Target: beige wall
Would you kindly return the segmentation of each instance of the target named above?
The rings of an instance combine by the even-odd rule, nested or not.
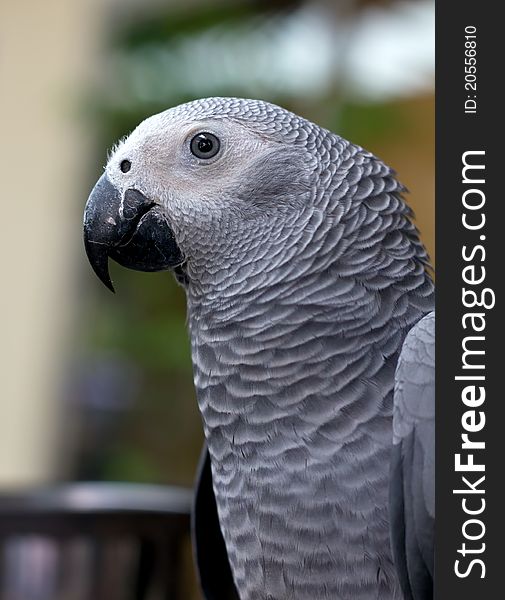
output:
[[[78,114],[77,100],[82,87],[90,78],[92,62],[97,50],[97,31],[100,15],[95,1],[76,2],[65,0],[0,0],[0,184],[1,222],[0,251],[2,260],[0,304],[1,326],[0,364],[0,485],[31,483],[52,479],[58,464],[54,459],[60,423],[58,402],[61,397],[65,351],[69,342],[69,324],[77,317],[75,263],[80,247],[73,238],[80,235],[77,204],[82,203],[82,162],[87,163],[89,140]]]

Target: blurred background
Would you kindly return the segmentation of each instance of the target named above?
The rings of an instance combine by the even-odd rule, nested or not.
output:
[[[407,188],[423,238],[434,260],[434,2],[430,0],[251,0],[247,1],[217,0],[43,0],[0,0],[0,168],[3,211],[1,243],[0,458],[0,490],[42,483],[87,480],[122,481],[191,485],[202,441],[201,425],[193,392],[184,295],[169,274],[140,274],[110,265],[116,296],[100,285],[86,261],[82,243],[82,210],[90,189],[103,170],[108,149],[147,116],[174,105],[203,96],[221,95],[260,98],[277,103],[371,150],[394,168]]]

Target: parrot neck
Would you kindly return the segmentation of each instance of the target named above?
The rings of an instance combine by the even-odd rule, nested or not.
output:
[[[388,397],[392,389],[397,356],[406,333],[433,305],[433,286],[424,268],[415,268],[411,275],[413,291],[408,291],[401,280],[378,289],[357,283],[354,276],[343,276],[339,271],[341,265],[335,264],[317,273],[309,271],[296,279],[296,286],[289,278],[268,286],[252,285],[246,280],[242,283],[242,293],[232,292],[224,287],[221,295],[217,290],[205,297],[188,295],[188,311],[196,392],[207,437],[225,437],[237,452],[241,451],[237,430],[242,432],[250,447],[250,438],[266,441],[276,436],[280,428],[285,428],[300,441],[300,430],[309,439],[317,434],[319,428],[335,421],[334,439],[344,443],[355,428],[357,412],[362,421],[391,416],[391,403]]]
[[[245,451],[240,438],[249,449],[256,444],[272,444],[282,429],[284,438],[301,447],[321,436],[321,428],[332,426],[333,449],[345,445],[363,423],[388,419],[386,438],[390,441],[391,394],[398,352],[409,328],[433,308],[433,284],[426,270],[428,258],[410,218],[412,214],[400,196],[402,189],[382,162],[356,151],[349,159],[354,173],[327,179],[328,190],[318,189],[312,203],[297,210],[281,206],[266,217],[252,221],[248,230],[231,220],[222,224],[215,236],[228,235],[208,242],[213,252],[198,249],[201,240],[194,240],[195,247],[187,264],[187,295],[195,384],[211,456],[217,459],[221,445],[228,444],[239,460]]]

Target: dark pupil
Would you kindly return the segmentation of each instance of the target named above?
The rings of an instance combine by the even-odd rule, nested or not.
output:
[[[212,151],[213,147],[213,142],[208,138],[203,135],[201,135],[198,140],[197,145],[198,150],[202,153],[208,153]]]
[[[130,170],[131,166],[131,162],[128,160],[123,160],[120,164],[121,171],[124,173],[128,172]]]

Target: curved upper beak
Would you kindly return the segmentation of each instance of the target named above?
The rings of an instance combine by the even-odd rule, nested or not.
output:
[[[181,264],[184,258],[177,244],[172,230],[161,207],[135,189],[128,189],[122,196],[104,173],[94,187],[87,201],[84,214],[84,245],[90,264],[101,281],[112,291],[115,291],[109,275],[108,262],[109,256],[123,266],[142,271],[157,271],[169,269]]]

